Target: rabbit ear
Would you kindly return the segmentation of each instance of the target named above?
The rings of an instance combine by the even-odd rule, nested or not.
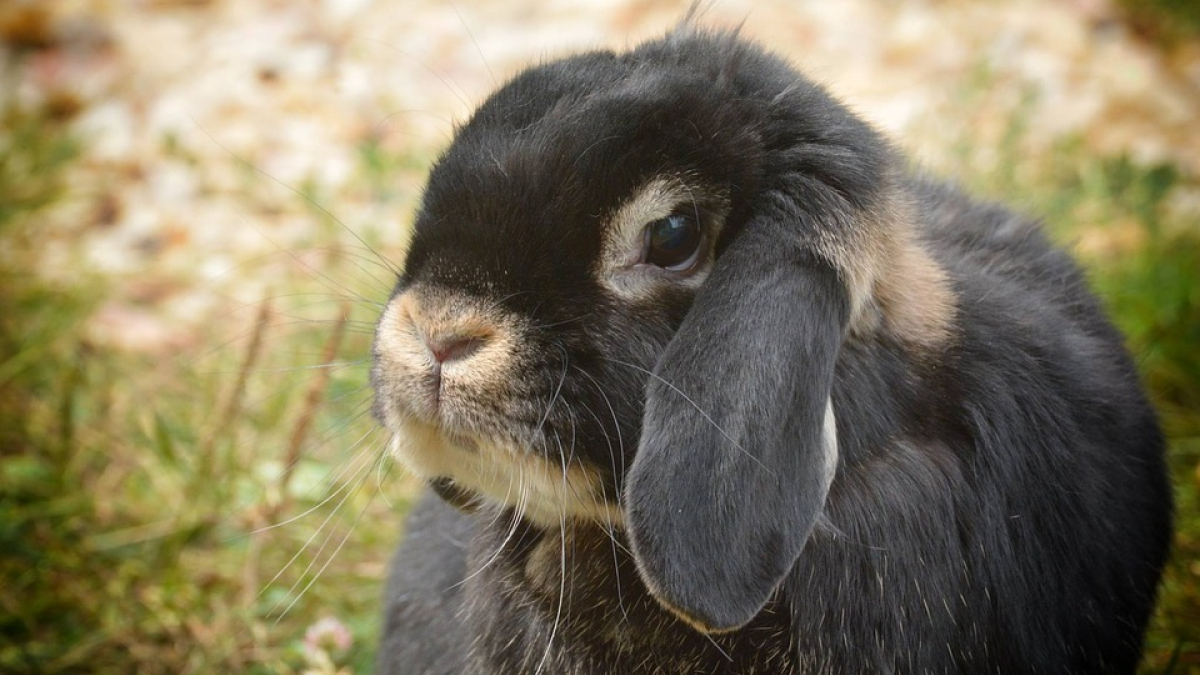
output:
[[[830,396],[836,358],[846,330],[850,304],[837,272],[826,260],[788,243],[797,237],[781,224],[755,220],[746,224],[721,255],[676,334],[660,358],[648,388],[641,441],[626,484],[627,527],[640,574],[656,598],[678,616],[705,633],[734,629],[754,618],[794,564],[822,510],[837,463],[837,442]]]

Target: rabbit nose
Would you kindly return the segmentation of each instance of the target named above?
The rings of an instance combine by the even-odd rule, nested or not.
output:
[[[448,362],[467,358],[482,346],[484,339],[479,337],[460,335],[451,335],[434,338],[429,336],[423,336],[426,347],[439,365]]]

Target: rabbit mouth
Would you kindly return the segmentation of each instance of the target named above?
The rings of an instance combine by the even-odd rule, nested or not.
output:
[[[513,427],[525,427],[529,425],[495,419],[489,414],[462,414],[452,401],[442,401],[440,414],[418,416],[397,410],[385,413],[385,425],[394,432],[389,450],[411,473],[429,482],[452,488],[459,498],[451,501],[457,506],[473,508],[490,505],[510,507],[531,521],[546,526],[559,526],[565,519],[595,521],[619,528],[623,523],[622,507],[609,497],[614,494],[604,474],[556,441],[557,436],[545,423],[523,430],[518,439],[509,433]]]
[[[560,526],[566,519],[597,521],[612,526],[623,526],[623,515],[619,506],[606,498],[603,478],[598,472],[579,462],[556,462],[516,442],[446,431],[439,426],[408,418],[395,431],[390,450],[413,474],[432,482],[452,481],[455,491],[476,496],[467,500],[471,506],[496,505],[513,508],[519,515],[544,526]]]

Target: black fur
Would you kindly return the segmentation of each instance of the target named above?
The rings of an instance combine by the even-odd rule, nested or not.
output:
[[[1036,224],[923,177],[897,178],[904,169],[878,134],[785,64],[730,35],[707,35],[686,28],[626,53],[595,52],[531,68],[484,102],[433,169],[398,292],[423,285],[481,298],[531,321],[514,412],[484,414],[472,430],[502,435],[504,424],[535,430],[544,442],[529,451],[592,466],[603,478],[606,498],[625,507],[625,530],[566,517],[558,528],[519,521],[513,511],[481,502],[465,514],[430,496],[416,508],[393,569],[379,665],[392,673],[1134,673],[1169,539],[1170,505],[1161,434],[1121,341],[1068,256],[1050,246]],[[644,303],[615,298],[595,277],[606,219],[639,186],[657,175],[684,176],[729,202],[711,273],[697,292],[669,288]],[[869,222],[885,219],[890,199],[906,205],[920,246],[945,274],[954,303],[947,339],[931,350],[892,330],[856,331],[845,273],[828,251],[875,237]],[[836,414],[837,464],[831,485],[824,484],[822,424],[828,400]],[[459,504],[469,502],[448,479],[436,487]],[[382,393],[389,373],[373,374]]]

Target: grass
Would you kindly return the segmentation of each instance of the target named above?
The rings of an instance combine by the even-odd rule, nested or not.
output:
[[[52,286],[36,274],[39,214],[62,195],[76,145],[50,117],[11,115],[5,121],[8,142],[0,149],[0,323],[0,576],[0,673],[370,672],[383,573],[411,487],[382,457],[383,437],[365,412],[369,398],[366,362],[374,313],[366,299],[386,293],[386,275],[373,286],[348,280],[362,277],[359,247],[335,244],[302,255],[283,252],[276,298],[217,317],[195,350],[178,357],[123,352],[95,344],[84,329],[86,318],[104,299],[103,279],[80,278],[71,285]],[[313,636],[305,635],[324,618],[337,619],[351,634],[348,647]]]
[[[0,673],[365,673],[371,670],[384,568],[412,487],[381,459],[382,438],[364,412],[369,398],[366,363],[374,311],[368,300],[384,298],[387,274],[363,272],[373,261],[361,242],[335,243],[347,235],[318,207],[311,211],[333,245],[297,259],[286,251],[271,299],[213,319],[213,326],[235,326],[236,338],[217,328],[181,357],[128,353],[94,343],[83,326],[104,296],[104,280],[79,277],[71,286],[37,276],[39,214],[61,197],[77,146],[52,115],[6,115],[0,148],[0,362],[0,592]],[[1200,237],[1174,199],[1200,185],[1168,166],[1139,166],[1122,157],[1095,158],[1077,144],[1063,143],[1032,161],[1022,150],[1022,118],[1017,115],[985,166],[966,148],[945,171],[977,177],[972,187],[1043,214],[1056,237],[1076,250],[1128,338],[1171,438],[1171,462],[1179,512],[1175,549],[1147,645],[1145,673],[1200,673],[1200,353]],[[390,172],[411,170],[415,162],[366,142],[361,153],[361,187],[380,199],[392,200]],[[333,628],[324,639],[306,636],[328,618],[340,623],[351,637],[347,646]]]
[[[1118,0],[1118,4],[1124,13],[1124,20],[1136,32],[1148,40],[1165,47],[1173,48],[1200,38],[1200,0]]]

